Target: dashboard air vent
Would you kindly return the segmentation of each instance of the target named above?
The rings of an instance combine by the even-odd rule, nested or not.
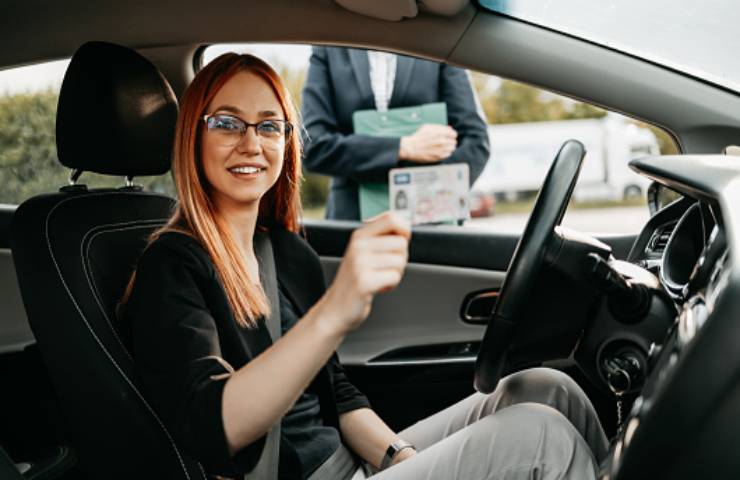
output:
[[[647,253],[654,255],[661,255],[665,250],[666,246],[677,223],[673,222],[662,226],[661,226],[655,230],[647,245]]]

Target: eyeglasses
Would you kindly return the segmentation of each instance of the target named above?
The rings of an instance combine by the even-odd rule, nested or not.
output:
[[[291,133],[292,129],[292,124],[286,120],[278,119],[274,119],[264,120],[257,123],[249,123],[236,116],[227,114],[203,115],[208,132],[212,134],[218,143],[223,146],[235,146],[242,140],[250,126],[255,128],[256,133],[261,141],[275,142]]]

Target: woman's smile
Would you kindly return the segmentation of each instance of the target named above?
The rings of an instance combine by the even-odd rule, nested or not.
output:
[[[253,179],[258,177],[265,173],[268,167],[264,165],[250,164],[243,164],[226,168],[230,173],[237,178],[245,180]]]

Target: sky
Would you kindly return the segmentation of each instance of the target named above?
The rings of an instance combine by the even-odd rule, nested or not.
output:
[[[30,93],[45,90],[51,88],[57,90],[60,88],[63,77],[70,60],[62,60],[42,64],[15,68],[4,70],[0,70],[0,95],[20,93]]]
[[[5,95],[19,93],[30,93],[44,90],[51,88],[56,90],[60,88],[69,60],[61,60],[38,65],[22,67],[4,70],[0,70],[0,95]],[[211,46],[204,53],[206,62],[227,51],[245,52],[252,53],[261,57],[269,63],[276,67],[280,64],[284,65],[291,69],[299,69],[307,66],[311,51],[310,46],[304,45],[248,44],[224,44]]]

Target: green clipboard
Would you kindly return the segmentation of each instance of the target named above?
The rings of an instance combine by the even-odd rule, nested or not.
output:
[[[354,133],[374,136],[395,137],[400,137],[412,134],[423,124],[448,124],[446,105],[444,102],[438,102],[408,107],[396,108],[383,112],[375,110],[361,110],[353,113],[353,125]],[[389,188],[387,182],[360,182],[359,187],[359,203],[361,220],[365,220],[388,210],[389,206]]]

